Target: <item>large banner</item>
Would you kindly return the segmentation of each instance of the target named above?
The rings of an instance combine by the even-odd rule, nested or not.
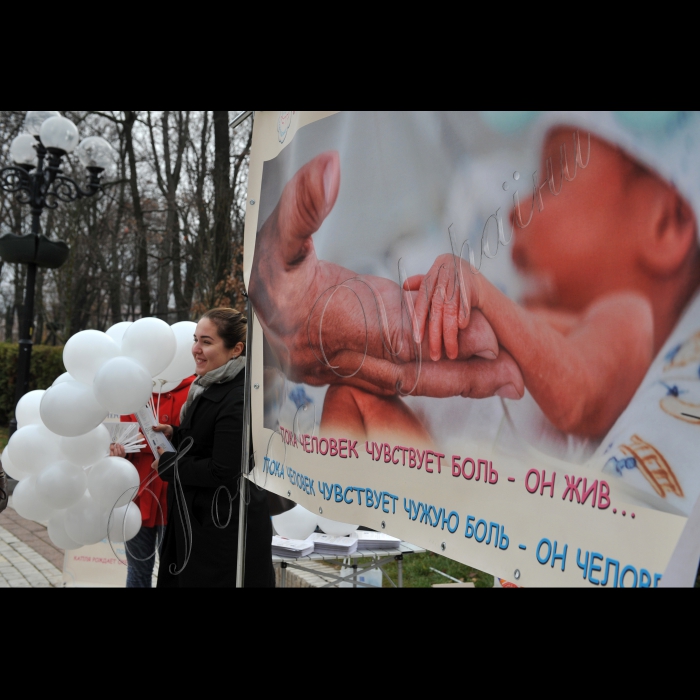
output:
[[[700,115],[681,112],[256,112],[245,233],[245,275],[255,313],[252,406],[256,483],[327,517],[387,532],[523,586],[658,586],[700,491],[700,250]]]

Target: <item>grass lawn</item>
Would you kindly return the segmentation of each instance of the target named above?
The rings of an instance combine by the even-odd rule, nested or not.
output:
[[[5,447],[8,441],[8,427],[3,425],[0,429],[0,451],[4,450]]]
[[[431,567],[462,581],[474,583],[476,587],[493,587],[493,576],[437,554],[430,552],[406,555],[403,560],[403,587],[408,588],[428,588],[437,583],[451,583],[451,580],[431,570]],[[393,562],[384,568],[395,582],[397,581],[397,563]],[[357,560],[358,565],[369,563],[370,558]],[[383,582],[383,588],[390,588],[391,584],[384,577]],[[340,570],[340,565],[333,567]]]
[[[407,588],[427,588],[436,583],[451,583],[451,580],[437,573],[431,571],[431,567],[462,581],[474,583],[476,587],[493,587],[493,576],[435,553],[427,552],[419,554],[408,555],[403,558],[403,585]],[[395,582],[397,579],[397,564],[394,562],[384,568]],[[391,587],[388,581],[384,578],[382,587]]]

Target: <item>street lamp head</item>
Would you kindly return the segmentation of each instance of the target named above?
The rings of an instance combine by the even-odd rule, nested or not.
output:
[[[115,153],[113,148],[105,139],[95,136],[91,136],[81,141],[75,152],[84,167],[99,173],[103,171],[110,171],[115,163]]]
[[[10,148],[10,157],[15,164],[27,168],[34,168],[37,164],[36,139],[29,134],[21,134],[14,139]]]
[[[27,132],[34,137],[39,138],[42,125],[49,118],[60,116],[60,112],[56,111],[28,111],[25,117],[24,123],[24,127]]]
[[[78,129],[69,119],[59,116],[54,116],[44,121],[41,127],[40,134],[40,139],[45,148],[50,152],[60,155],[72,152],[78,144],[79,136]]]

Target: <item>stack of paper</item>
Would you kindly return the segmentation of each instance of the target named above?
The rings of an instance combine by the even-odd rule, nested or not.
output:
[[[301,540],[287,539],[276,535],[272,537],[272,554],[278,556],[285,558],[296,558],[306,556],[314,551],[314,542],[310,540]]]
[[[382,533],[367,531],[357,531],[356,534],[358,538],[358,550],[362,550],[367,549],[371,550],[394,549],[398,548],[401,542],[401,539]]]
[[[355,552],[358,547],[358,543],[357,532],[350,536],[342,536],[338,537],[319,533],[313,533],[308,539],[314,543],[314,549],[315,553],[336,556],[346,556]]]

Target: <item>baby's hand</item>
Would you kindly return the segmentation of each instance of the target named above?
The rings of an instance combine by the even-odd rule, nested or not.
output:
[[[465,329],[468,325],[475,292],[475,281],[469,273],[467,264],[460,258],[451,254],[444,254],[437,258],[427,275],[417,275],[407,279],[404,286],[407,290],[419,292],[415,301],[416,329],[416,342],[422,342],[427,324],[429,335],[429,349],[431,360],[436,361],[441,360],[443,340],[447,357],[454,360],[458,355],[458,335],[460,329]]]

